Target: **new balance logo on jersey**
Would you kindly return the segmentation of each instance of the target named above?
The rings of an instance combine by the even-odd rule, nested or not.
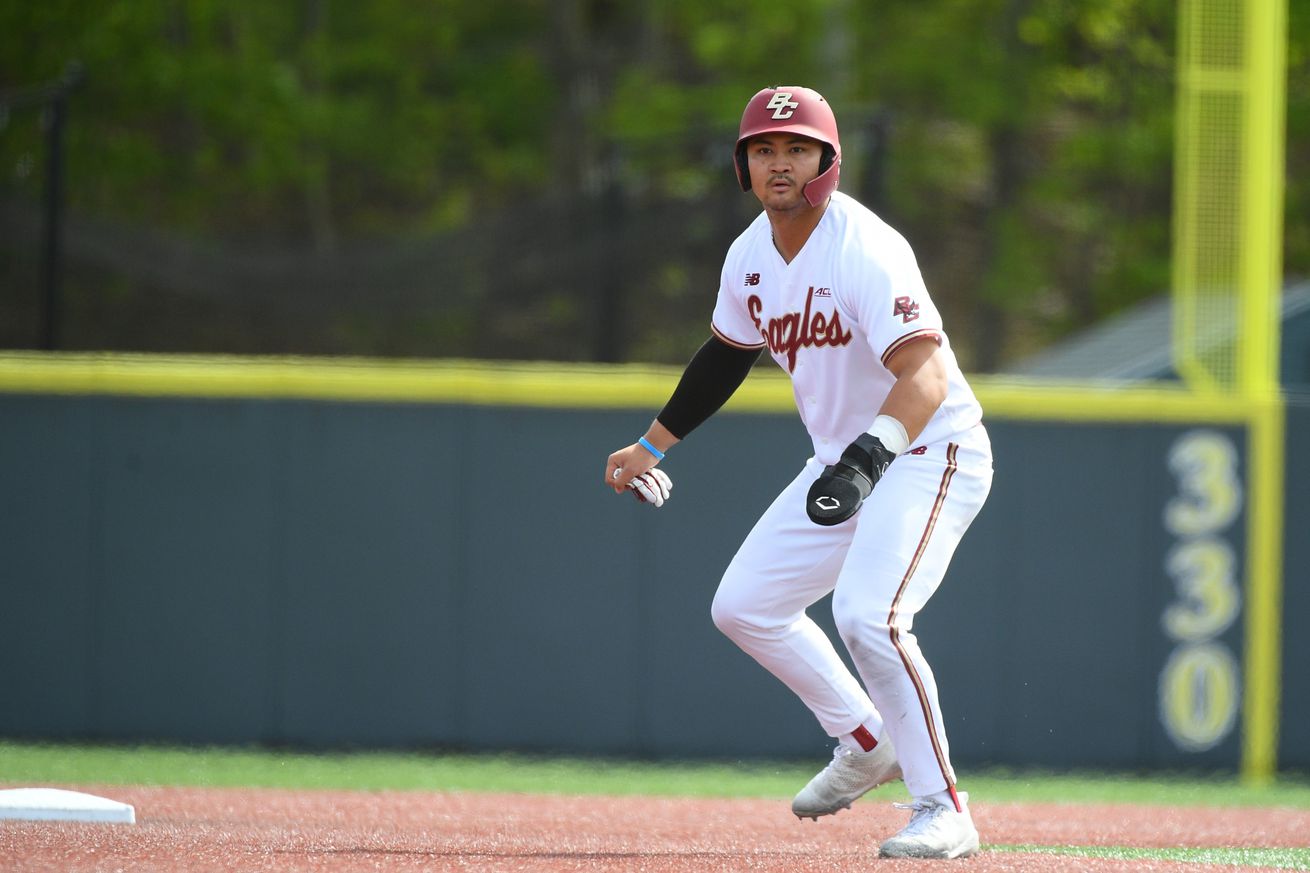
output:
[[[791,100],[792,94],[789,92],[776,92],[772,97],[765,108],[774,110],[772,117],[779,120],[783,119],[787,119],[791,117],[800,104]]]
[[[770,318],[766,324],[762,322],[761,315],[763,303],[759,296],[751,295],[746,301],[749,314],[771,352],[776,356],[785,356],[788,372],[794,372],[798,353],[801,348],[830,346],[834,347],[847,345],[852,340],[852,332],[843,329],[839,313],[834,310],[829,317],[822,312],[812,313],[811,304],[816,295],[812,286],[806,300],[804,312],[792,312],[777,318]]]
[[[761,273],[747,273],[745,276],[745,286],[756,286],[760,284]]]
[[[908,323],[919,318],[919,305],[909,296],[896,297],[894,304],[893,316],[899,315],[903,317],[903,323]]]

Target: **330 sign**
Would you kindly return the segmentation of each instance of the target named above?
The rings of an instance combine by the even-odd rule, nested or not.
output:
[[[1237,576],[1237,557],[1225,534],[1241,512],[1242,490],[1236,449],[1228,436],[1212,430],[1195,430],[1182,434],[1169,450],[1168,463],[1179,488],[1164,510],[1164,527],[1176,540],[1164,563],[1176,597],[1162,613],[1162,628],[1175,645],[1162,670],[1158,689],[1160,717],[1167,734],[1179,749],[1193,753],[1211,749],[1232,733],[1241,697],[1238,661],[1219,637],[1232,626],[1241,611],[1241,592]]]

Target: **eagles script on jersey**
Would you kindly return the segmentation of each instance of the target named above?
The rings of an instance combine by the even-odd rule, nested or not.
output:
[[[865,207],[841,192],[834,192],[822,219],[795,260],[786,264],[775,248],[767,215],[762,213],[732,245],[726,257],[711,327],[720,340],[740,348],[766,348],[791,378],[797,407],[814,444],[815,458],[824,465],[835,463],[844,448],[873,421],[896,379],[884,364],[905,344],[924,337],[936,341],[949,362],[949,391],[946,399],[915,442],[926,445],[966,431],[981,420],[982,410],[960,371],[943,328],[941,317],[927,292],[911,248],[902,236]]]

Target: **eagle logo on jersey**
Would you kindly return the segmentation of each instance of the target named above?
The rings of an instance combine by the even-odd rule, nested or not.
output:
[[[834,347],[847,345],[852,340],[852,332],[843,328],[839,313],[835,309],[829,316],[822,312],[812,313],[811,305],[816,290],[811,286],[807,295],[804,311],[788,313],[780,317],[769,319],[766,325],[760,318],[764,303],[758,295],[751,295],[747,300],[747,311],[773,355],[786,357],[788,373],[794,372],[798,353],[801,348],[830,346]]]
[[[765,107],[774,110],[772,117],[777,120],[789,119],[800,104],[792,99],[791,92],[776,92]]]
[[[902,296],[895,299],[894,304],[893,317],[898,315],[903,317],[903,323],[908,323],[919,318],[919,307],[918,303],[908,296]]]

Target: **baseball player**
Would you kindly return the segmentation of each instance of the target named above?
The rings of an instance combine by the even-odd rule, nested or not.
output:
[[[723,269],[709,338],[693,357],[669,400],[640,440],[608,456],[604,482],[659,507],[669,495],[672,482],[654,465],[731,396],[765,348],[790,376],[799,413],[812,439],[814,454],[760,518],[725,571],[711,608],[716,626],[794,692],[837,743],[832,761],[796,795],[791,809],[799,818],[832,815],[880,784],[902,777],[913,799],[908,825],[880,846],[884,857],[955,858],[976,852],[978,840],[965,793],[957,790],[934,676],[911,631],[914,617],[936,590],[959,541],[986,499],[992,480],[991,450],[980,407],[960,370],[908,242],[869,210],[837,190],[842,153],[834,113],[821,95],[807,88],[778,86],[757,92],[744,109],[734,156],[739,183],[759,199],[764,211],[730,247]],[[860,675],[858,682],[805,609],[830,592],[837,629]]]

